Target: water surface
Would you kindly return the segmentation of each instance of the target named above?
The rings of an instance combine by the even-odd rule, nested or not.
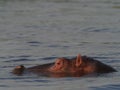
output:
[[[118,0],[60,0],[1,0],[0,3],[0,82],[0,90],[24,90],[28,89],[33,90],[79,90],[81,89],[84,90],[103,90],[110,89],[108,90],[120,89],[120,71],[119,73],[120,65],[120,1]],[[77,78],[73,77],[57,78],[50,78],[42,76],[40,77],[36,75],[32,75],[16,76],[10,73],[13,68],[17,65],[23,64],[27,67],[45,63],[52,62],[58,57],[73,57],[80,53],[83,55],[87,55],[99,60],[110,65],[119,71],[115,73],[108,74],[92,77],[81,77]]]

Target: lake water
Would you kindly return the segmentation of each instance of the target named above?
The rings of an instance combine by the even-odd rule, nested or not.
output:
[[[0,0],[0,90],[25,90],[29,89],[30,90],[120,90],[120,71],[119,73],[120,67],[120,0]],[[58,57],[75,57],[78,53],[92,57],[110,65],[115,68],[118,72],[97,76],[89,77],[91,76],[86,77],[82,77],[74,78],[76,77],[54,78],[50,78],[42,76],[32,75],[28,75],[18,76],[11,74],[11,70],[17,65],[23,64],[27,67],[45,63],[52,62]]]

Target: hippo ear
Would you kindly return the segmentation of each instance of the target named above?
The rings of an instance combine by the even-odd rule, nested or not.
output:
[[[82,61],[81,55],[79,54],[78,53],[75,64],[77,68],[78,67],[81,65]]]

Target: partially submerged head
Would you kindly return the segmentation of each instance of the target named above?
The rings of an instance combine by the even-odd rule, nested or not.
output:
[[[73,59],[75,60],[71,60],[64,58],[58,58],[55,62],[55,64],[51,67],[50,67],[49,71],[52,72],[58,73],[59,72],[63,72],[67,73],[72,72],[76,72],[76,69],[77,71],[80,66],[82,62],[82,59],[80,54],[78,54],[77,58]]]
[[[29,68],[26,69],[26,71],[28,70],[32,72],[39,73],[37,74],[42,73],[44,73],[46,75],[56,77],[74,76],[75,78],[75,76],[79,77],[77,76],[82,76],[87,74],[99,72],[98,73],[104,72],[108,72],[108,71],[110,72],[117,71],[111,67],[91,58],[85,56],[81,56],[79,53],[76,58],[71,59],[63,58],[57,58],[55,62],[55,63],[44,64],[42,65],[36,66]],[[14,74],[18,75],[22,75],[23,71],[24,73],[25,67],[22,65],[18,66],[17,65],[13,71]]]
[[[77,75],[81,74],[79,75],[84,74],[95,72],[96,68],[95,64],[93,63],[95,62],[88,59],[87,61],[87,57],[83,56],[82,57],[79,53],[76,58],[73,59],[59,58],[56,60],[54,65],[49,68],[49,71],[55,73],[64,73],[75,74],[79,74]]]

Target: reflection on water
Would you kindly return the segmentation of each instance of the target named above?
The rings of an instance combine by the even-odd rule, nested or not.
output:
[[[0,0],[0,81],[1,79],[0,86],[0,90],[20,90],[31,89],[38,90],[42,89],[47,90],[73,90],[73,89],[77,90],[84,89],[88,90],[93,89],[119,89],[120,72],[119,74],[120,65],[119,61],[120,57],[120,37],[119,39],[120,33],[120,10],[119,8],[120,4],[120,0]],[[79,52],[83,55],[87,55],[95,58],[101,61],[110,65],[118,70],[118,72],[100,76],[92,77],[70,78],[71,77],[57,79],[53,78],[48,78],[43,76],[39,77],[35,75],[17,76],[13,75],[10,73],[13,68],[18,65],[24,64],[26,66],[32,66],[40,64],[47,63],[54,61],[56,57],[72,57],[77,55]]]

